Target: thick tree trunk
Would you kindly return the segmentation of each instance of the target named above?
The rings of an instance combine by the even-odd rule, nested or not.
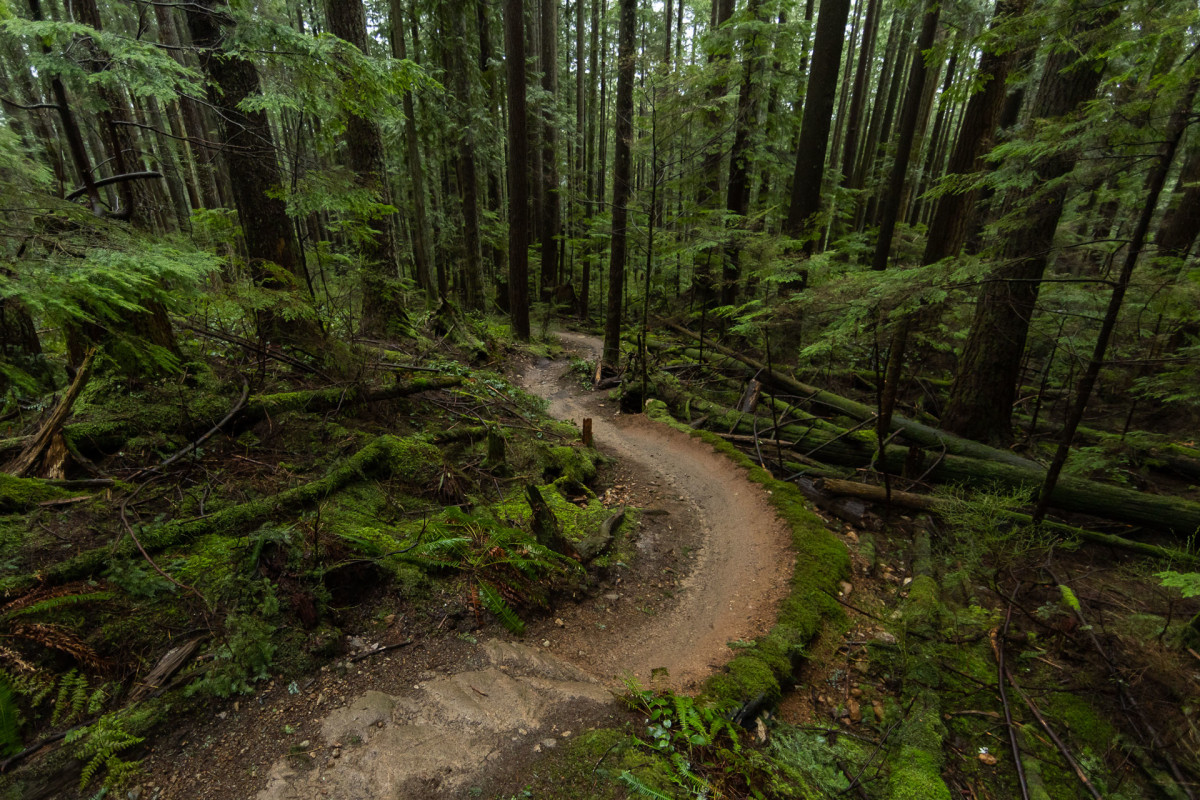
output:
[[[527,113],[526,102],[524,12],[522,0],[505,0],[505,55],[508,90],[508,177],[509,187],[508,270],[510,311],[514,333],[519,339],[528,340],[530,336],[528,270],[529,201]]]
[[[1038,160],[1031,166],[1036,177],[1031,189],[1012,193],[1005,204],[1010,211],[1024,214],[1024,224],[1007,234],[1001,264],[980,294],[971,331],[958,365],[950,398],[942,418],[943,427],[965,437],[1004,444],[1012,439],[1011,416],[1022,356],[1041,281],[1051,253],[1056,230],[1067,197],[1068,185],[1063,179],[1073,170],[1078,153],[1059,149]],[[1113,19],[1114,11],[1077,16],[1067,42],[1056,47],[1049,55],[1032,113],[1034,120],[1057,120],[1074,113],[1096,93],[1104,65],[1103,57],[1080,57],[1080,53],[1093,53],[1090,36]]]
[[[785,231],[792,238],[805,240],[805,251],[812,254],[818,229],[817,220],[822,204],[822,181],[845,32],[850,6],[849,0],[823,0],[819,12],[799,144],[793,176],[791,196]]]
[[[1184,188],[1177,188],[1173,207],[1164,216],[1155,238],[1159,257],[1185,259],[1191,250],[1200,231],[1200,145],[1196,145],[1186,161],[1179,178],[1179,186]]]
[[[631,192],[631,150],[633,135],[633,87],[635,66],[634,36],[636,24],[636,0],[620,0],[620,14],[618,48],[618,83],[617,87],[611,251],[609,270],[610,281],[605,321],[605,332],[602,361],[615,368],[619,364],[624,275],[627,253],[627,241],[628,203]]]
[[[946,168],[946,176],[967,175],[984,169],[983,158],[990,149],[1005,101],[1007,76],[1020,53],[1018,48],[1006,45],[1000,53],[991,48],[981,53],[976,83],[982,82],[982,87],[968,102],[955,147]],[[927,235],[923,264],[933,264],[948,256],[957,256],[964,246],[978,199],[977,189],[945,194],[939,199]],[[998,4],[990,27],[993,34],[1024,13],[1029,0],[1002,0]]]
[[[230,188],[240,220],[252,278],[260,286],[279,288],[282,284],[268,265],[274,264],[303,281],[305,271],[292,222],[287,215],[285,203],[278,195],[282,182],[272,130],[265,111],[243,111],[240,103],[260,92],[258,72],[252,63],[221,49],[226,37],[226,28],[234,23],[223,0],[196,0],[187,7],[188,20],[193,42],[200,50],[201,66],[214,84],[209,99],[220,112],[222,135],[230,176]],[[283,334],[271,310],[259,311],[260,335],[273,337]]]

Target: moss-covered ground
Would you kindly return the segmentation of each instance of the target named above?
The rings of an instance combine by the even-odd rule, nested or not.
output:
[[[578,430],[545,417],[543,404],[490,370],[466,367],[461,353],[418,338],[386,348],[344,350],[339,363],[306,373],[283,361],[247,362],[241,349],[193,341],[181,371],[156,381],[124,377],[112,363],[100,363],[63,432],[72,453],[68,477],[99,479],[89,486],[0,475],[0,797],[91,795],[103,787],[117,791],[166,718],[186,720],[218,699],[256,694],[265,682],[298,682],[345,651],[347,637],[402,618],[404,636],[419,636],[455,618],[477,625],[496,620],[517,630],[557,592],[587,582],[587,573],[628,555],[624,541],[587,566],[543,549],[534,540],[524,486],[537,485],[569,542],[595,535],[609,514],[592,490],[600,457],[580,444]],[[236,404],[245,379],[251,390],[242,410],[194,450],[163,467],[159,464],[208,431]],[[0,431],[0,447],[19,448],[39,420],[32,415],[9,420]],[[199,642],[180,668],[155,677],[152,670],[177,642]],[[473,342],[490,341],[494,358],[503,355],[504,342],[481,327]]]

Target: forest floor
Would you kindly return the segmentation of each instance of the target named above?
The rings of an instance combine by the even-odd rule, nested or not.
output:
[[[179,727],[155,745],[145,760],[139,795],[144,798],[258,798],[502,797],[526,784],[542,754],[573,735],[597,726],[626,725],[627,711],[613,699],[629,675],[644,685],[681,690],[693,688],[732,657],[730,642],[751,641],[772,626],[775,606],[785,593],[793,562],[787,530],[768,503],[763,490],[746,479],[744,472],[705,443],[637,415],[621,415],[615,402],[572,379],[570,360],[541,358],[525,363],[514,378],[528,390],[550,400],[550,415],[579,422],[590,417],[598,449],[615,459],[604,480],[604,505],[641,508],[635,534],[637,558],[619,566],[591,597],[563,598],[551,615],[531,623],[522,644],[496,624],[481,631],[405,631],[399,619],[373,634],[384,646],[413,638],[412,645],[356,660],[353,654],[299,684],[272,683],[252,697],[215,705],[211,718]],[[600,344],[593,336],[562,334],[568,347],[592,357]],[[366,654],[374,641],[351,642]]]

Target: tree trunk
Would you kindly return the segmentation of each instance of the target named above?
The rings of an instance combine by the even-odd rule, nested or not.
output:
[[[727,67],[731,54],[731,47],[724,40],[720,30],[733,15],[734,0],[713,0],[711,26],[705,44],[708,49],[708,79],[705,111],[701,113],[703,146],[697,195],[697,205],[701,214],[718,210],[720,201],[720,167],[724,155],[722,130],[725,123],[721,100],[727,91]],[[697,256],[693,279],[697,296],[706,304],[714,298],[717,287],[715,274],[720,258],[720,248],[710,244]]]
[[[362,249],[363,265],[361,281],[362,305],[361,330],[368,335],[377,335],[385,332],[400,306],[395,289],[398,265],[396,260],[394,215],[389,213],[377,219],[368,216],[357,221],[360,225],[373,225],[378,229]],[[359,187],[367,191],[375,203],[390,204],[382,140],[379,129],[374,120],[349,112],[346,123],[345,140],[350,168],[355,174]],[[352,45],[366,55],[368,51],[365,9],[361,0],[326,0],[326,14],[330,33]]]
[[[265,112],[241,110],[240,103],[260,92],[258,73],[253,63],[220,48],[226,39],[226,29],[233,21],[223,0],[196,0],[186,9],[193,42],[200,50],[201,66],[212,82],[210,101],[220,112],[222,135],[230,176],[230,188],[242,228],[252,279],[263,287],[281,288],[284,284],[272,274],[271,263],[304,280],[305,272],[292,223],[287,215],[285,203],[277,194],[282,182],[272,130]],[[283,333],[270,309],[259,311],[259,335],[274,337]]]
[[[880,0],[869,0],[867,8],[862,42],[853,82],[851,101],[844,140],[842,159],[842,185],[849,186],[852,179],[857,158],[863,114],[869,89],[867,79],[874,53],[874,47],[877,35]]]
[[[1144,246],[1152,219],[1178,146],[1187,127],[1196,95],[1200,85],[1200,77],[1194,77],[1189,83],[1167,126],[1166,136],[1158,161],[1149,177],[1145,200],[1131,239],[1121,271],[1114,286],[1090,360],[1078,384],[1075,402],[1064,426],[1060,442],[1047,472],[1034,515],[1034,520],[1039,521],[1044,518],[1062,469],[1068,457],[1075,433],[1082,419],[1103,363],[1131,277]]]
[[[509,192],[508,269],[510,311],[514,333],[522,341],[530,338],[528,269],[529,191],[528,169],[529,151],[527,129],[525,62],[524,11],[522,0],[505,0],[505,52],[508,98],[508,172]]]
[[[795,239],[805,239],[805,252],[812,254],[819,227],[816,218],[822,207],[822,181],[845,32],[850,6],[849,0],[823,0],[818,17],[800,138],[792,184],[791,199],[786,226],[786,234]]]
[[[1179,186],[1176,190],[1177,197],[1172,208],[1165,214],[1155,238],[1159,257],[1185,259],[1192,248],[1200,231],[1200,145],[1196,145],[1186,161],[1179,178]]]
[[[1073,150],[1057,150],[1034,162],[1032,169],[1036,177],[1032,189],[1014,193],[1008,198],[1007,209],[1020,213],[1027,208],[1022,226],[1008,233],[1001,264],[980,294],[971,331],[958,366],[950,398],[941,420],[944,428],[965,437],[1000,443],[1012,441],[1011,416],[1024,348],[1043,273],[1047,265],[1057,227],[1067,197],[1068,185],[1062,179],[1073,170],[1078,153]],[[1088,37],[1112,20],[1115,10],[1099,15],[1078,16],[1067,42],[1050,53],[1032,112],[1035,120],[1057,120],[1074,113],[1096,93],[1105,61],[1102,57],[1079,55],[1093,52]]]
[[[615,368],[619,365],[623,286],[627,249],[628,202],[631,192],[631,149],[633,137],[633,87],[635,67],[634,41],[637,0],[620,0],[620,14],[618,48],[618,75],[615,136],[611,251],[609,269],[609,289],[605,321],[605,331],[602,361]]]
[[[476,146],[471,113],[472,103],[470,87],[473,83],[471,65],[465,55],[468,46],[466,28],[466,8],[464,4],[444,3],[439,10],[444,16],[444,31],[450,38],[445,50],[448,71],[456,101],[453,106],[456,129],[453,133],[456,143],[456,175],[460,193],[463,222],[463,293],[466,306],[472,309],[484,308],[482,255],[479,212],[478,181],[474,152]]]
[[[895,153],[888,188],[883,198],[876,244],[871,266],[873,270],[880,271],[886,269],[902,193],[907,180],[908,168],[915,130],[923,96],[926,77],[925,52],[932,48],[937,31],[941,4],[935,0],[926,9],[916,51],[913,57],[905,102],[901,116]]]
[[[730,155],[730,168],[727,192],[727,209],[742,220],[734,224],[744,227],[750,204],[750,169],[752,157],[752,136],[758,125],[758,108],[760,88],[765,62],[768,37],[764,30],[769,24],[762,8],[762,0],[750,0],[746,11],[754,25],[743,46],[743,75],[739,94],[733,146]],[[738,296],[740,276],[740,245],[735,231],[729,245],[722,276],[721,305],[732,305]]]
[[[417,285],[423,289],[429,302],[437,300],[432,228],[429,218],[425,175],[418,137],[416,113],[412,92],[407,90],[402,97],[402,106],[406,119],[404,135],[407,157],[407,168],[412,184],[411,202],[413,215],[412,236],[413,259]],[[392,58],[407,60],[407,50],[404,35],[405,12],[403,0],[390,0]]]
[[[541,0],[540,29],[540,47],[543,91],[545,95],[542,107],[542,184],[543,212],[540,218],[541,286],[544,295],[559,284],[558,240],[561,233],[561,204],[560,200],[557,147],[558,140],[555,116],[558,104],[558,0]]]

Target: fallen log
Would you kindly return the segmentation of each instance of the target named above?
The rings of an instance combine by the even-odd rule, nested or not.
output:
[[[956,501],[951,499],[895,490],[888,493],[884,487],[839,479],[822,478],[814,481],[814,488],[830,494],[853,497],[878,503],[890,502],[903,507],[937,513],[951,509]],[[1180,550],[1135,541],[1123,537],[1050,521],[1043,521],[1042,527],[1060,534],[1141,554],[1165,559],[1174,563],[1200,563],[1200,556]],[[1033,521],[1030,515],[1014,511],[998,511],[999,514],[1020,525],[1032,525]]]
[[[442,459],[439,450],[430,442],[383,435],[344,460],[319,479],[272,496],[233,506],[203,517],[168,522],[146,531],[140,539],[147,551],[155,552],[206,534],[231,535],[243,534],[284,512],[313,506],[346,486],[369,477],[379,479],[398,478],[424,484],[434,480]],[[46,584],[55,585],[92,576],[104,568],[112,556],[112,548],[108,545],[82,552],[51,567],[44,575]]]
[[[936,448],[951,454],[980,459],[984,459],[1026,468],[1037,467],[1036,463],[1010,452],[965,439],[922,423],[893,414],[890,430],[900,431],[910,440],[925,447]],[[808,402],[835,409],[859,421],[866,421],[874,418],[876,411],[869,406],[797,380],[792,377],[768,368],[765,364],[750,357],[709,341],[706,346],[759,371],[759,379],[808,398]],[[678,324],[667,322],[668,327],[698,340],[698,335]]]
[[[1039,466],[1024,466],[946,454],[916,462],[910,459],[909,448],[889,445],[879,460],[873,432],[844,430],[837,434],[828,428],[795,423],[781,428],[778,434],[794,444],[794,450],[826,463],[857,468],[881,468],[897,476],[915,467],[914,475],[935,483],[964,485],[983,488],[997,486],[1012,490],[1036,490],[1042,483],[1045,471]],[[1187,538],[1200,530],[1200,503],[1162,495],[1154,495],[1078,478],[1061,479],[1050,497],[1055,508],[1170,532]],[[694,396],[668,382],[658,381],[653,384],[657,396],[678,412],[686,405],[703,413],[712,429],[753,435],[755,425],[761,431],[771,426],[770,418],[742,414]]]

